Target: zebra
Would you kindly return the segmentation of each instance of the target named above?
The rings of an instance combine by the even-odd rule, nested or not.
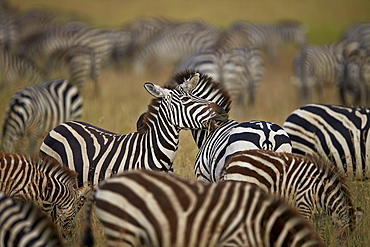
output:
[[[93,203],[95,202],[95,212],[103,228],[109,246],[116,246],[123,243],[128,246],[229,246],[325,246],[313,227],[295,209],[279,198],[269,195],[256,186],[248,183],[233,181],[226,181],[222,183],[205,184],[173,175],[151,171],[143,170],[141,171],[129,171],[103,181],[94,192],[89,202],[86,217],[87,230],[85,236],[85,243],[90,247],[93,240],[91,234],[90,221]]]
[[[50,220],[50,218],[41,211],[37,206],[30,202],[24,203],[16,201],[6,195],[0,190],[0,245],[3,246],[13,247],[22,246],[31,246],[62,247],[62,241],[54,224]]]
[[[229,50],[216,49],[216,50],[202,52],[190,55],[184,58],[178,65],[175,72],[179,72],[188,69],[193,69],[207,74],[212,77],[217,81],[222,82],[227,91],[229,92],[234,103],[236,103],[236,115],[241,115],[241,113],[246,107],[254,105],[255,92],[257,87],[263,79],[265,74],[265,69],[262,56],[259,50],[245,46],[246,47],[236,48]]]
[[[348,187],[343,175],[332,163],[321,159],[317,155],[304,156],[297,154],[278,152],[267,150],[247,150],[236,153],[230,156],[222,171],[221,181],[242,181],[254,184],[269,193],[279,195],[292,205],[296,206],[301,214],[308,220],[312,220],[315,213],[326,214],[330,216],[333,225],[335,229],[338,242],[342,244],[348,235],[353,232],[363,213],[362,209],[354,207]],[[358,215],[359,220],[355,219]]]
[[[358,49],[348,55],[346,59],[344,71],[344,77],[339,86],[339,90],[340,100],[341,104],[346,105],[348,104],[346,97],[347,95],[351,97],[353,106],[363,106],[365,107],[370,105],[370,56],[369,52],[363,49]]]
[[[292,145],[289,136],[282,127],[274,123],[263,121],[251,121],[239,123],[233,120],[229,120],[221,125],[207,136],[205,141],[201,146],[197,154],[194,166],[194,172],[197,180],[209,183],[219,181],[222,168],[231,155],[239,151],[253,149],[261,149],[272,150],[278,152],[292,152]]]
[[[345,69],[345,65],[348,57],[358,49],[358,46],[354,43],[339,42],[325,45],[307,45],[301,48],[300,52],[294,57],[293,66],[294,75],[292,79],[293,84],[297,85],[299,89],[299,100],[305,104],[309,103],[312,99],[312,88],[314,88],[318,97],[319,101],[323,101],[322,92],[325,87],[337,86],[340,92],[344,77]]]
[[[29,143],[28,147],[30,152],[34,151],[38,139],[41,135],[50,130],[62,122],[73,119],[77,120],[81,118],[83,110],[83,100],[77,88],[65,80],[60,79],[56,79],[41,83],[19,90],[13,97],[10,102],[3,121],[2,130],[1,149],[6,152],[18,151],[14,147],[20,137],[25,136],[29,138]]]
[[[180,130],[198,128],[213,130],[216,126],[214,122],[222,122],[228,119],[227,113],[219,106],[207,100],[193,96],[190,92],[195,86],[204,84],[203,78],[197,73],[189,77],[186,83],[176,87],[163,88],[148,82],[144,84],[145,89],[154,97],[147,109],[140,117],[137,123],[137,132],[126,134],[116,134],[87,123],[75,121],[66,122],[56,127],[47,135],[42,144],[40,150],[42,154],[53,157],[78,173],[79,187],[86,183],[95,185],[100,181],[114,174],[133,169],[146,169],[169,172],[173,171],[173,163],[178,147]]]
[[[192,130],[193,138],[199,149],[194,166],[194,171],[197,179],[206,182],[214,182],[218,181],[221,169],[228,156],[235,152],[246,149],[259,148],[272,150],[282,152],[291,152],[292,146],[288,135],[283,128],[276,124],[265,121],[252,121],[239,123],[231,119],[223,123],[219,123],[219,127],[215,130],[211,132],[203,130]],[[204,74],[205,79],[208,83],[196,87],[192,90],[192,94],[211,101],[223,108],[227,112],[229,112],[231,103],[230,96],[221,83],[215,81],[209,76]],[[171,85],[181,85],[186,82],[186,78],[193,73],[197,73],[192,70],[185,70],[172,78],[169,83]]]
[[[93,49],[86,46],[72,46],[67,48],[58,50],[51,54],[48,60],[47,65],[47,69],[50,74],[55,68],[59,71],[62,66],[67,67],[68,71],[68,81],[82,90],[85,85],[85,81],[90,77],[93,81],[95,86],[95,90],[98,91],[98,84],[100,73],[100,68],[101,64],[99,59],[96,55]]]
[[[43,211],[52,217],[53,221],[61,226],[61,231],[65,237],[71,234],[71,228],[74,217],[83,205],[86,194],[90,191],[89,187],[77,188],[77,174],[50,157],[41,157],[37,155],[31,157],[20,154],[12,153],[0,153],[0,185],[0,191],[16,200],[23,201],[31,201],[43,209]]]
[[[1,75],[0,83],[0,87],[2,87],[17,84],[17,83],[29,85],[37,83],[42,80],[45,76],[42,70],[39,69],[33,62],[10,51],[6,49],[0,49],[0,77]]]
[[[370,22],[358,22],[360,23],[356,23],[351,26],[342,34],[341,41],[347,42],[351,42],[354,41],[359,43],[361,47],[362,48],[367,49],[365,50],[370,51]]]
[[[293,42],[301,46],[305,44],[306,40],[305,36],[306,32],[304,26],[300,23],[296,21],[287,20],[271,24],[265,23],[258,23],[243,21],[238,21],[230,25],[222,34],[218,43],[219,46],[226,50],[239,47],[249,46],[266,51],[272,61],[276,61],[276,51],[278,46],[284,43]]]
[[[145,70],[148,65],[153,62],[157,65],[175,65],[184,57],[191,54],[213,49],[216,44],[221,32],[218,28],[202,21],[192,21],[190,22],[182,22],[175,25],[171,25],[170,27],[166,28],[143,46],[136,52],[133,59],[134,71],[138,73]]]
[[[325,159],[330,159],[338,168],[342,172],[352,179],[364,180],[370,178],[370,161],[368,155],[370,151],[369,133],[370,121],[370,108],[317,104],[307,104],[293,111],[284,122],[283,127],[288,134],[292,142],[292,152],[300,154],[313,154],[318,153]]]

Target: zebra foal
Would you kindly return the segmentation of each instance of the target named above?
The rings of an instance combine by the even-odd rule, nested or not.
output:
[[[307,219],[312,219],[314,213],[326,214],[330,216],[338,238],[339,243],[345,240],[348,234],[352,233],[358,223],[356,217],[362,215],[362,210],[354,207],[348,187],[341,172],[330,162],[324,161],[315,156],[306,157],[301,155],[281,152],[275,152],[268,150],[247,150],[233,154],[226,163],[223,169],[221,177],[221,181],[242,181],[254,184],[267,192],[281,196],[293,205],[297,207],[299,212]]]
[[[2,191],[7,195],[17,200],[24,201],[32,201],[43,209],[47,214],[51,216],[56,223],[60,223],[62,233],[67,236],[71,233],[71,227],[74,217],[83,204],[86,193],[90,190],[88,187],[78,189],[77,184],[77,174],[66,167],[55,161],[55,159],[46,157],[42,159],[36,156],[32,158],[18,154],[0,153],[0,191]]]
[[[369,133],[370,121],[370,108],[340,106],[317,104],[309,104],[293,111],[284,122],[283,127],[288,134],[292,142],[292,152],[300,154],[319,154],[325,159],[331,160],[338,168],[341,172],[345,174],[351,179],[355,179],[362,180],[370,178],[370,161],[369,157],[370,149]]]
[[[148,108],[140,117],[137,123],[137,132],[126,134],[116,134],[87,123],[73,121],[64,123],[56,127],[47,135],[42,144],[40,150],[42,154],[53,157],[78,173],[79,186],[86,184],[97,185],[99,181],[109,177],[113,174],[133,169],[148,169],[169,172],[173,171],[173,163],[178,147],[180,130],[185,129],[215,129],[214,122],[218,121],[222,122],[228,119],[227,113],[218,105],[191,94],[191,90],[196,86],[207,82],[197,73],[189,76],[184,84],[175,87],[163,88],[148,82],[143,86],[154,98]]]
[[[273,246],[324,246],[321,240],[313,228],[298,212],[283,201],[264,192],[256,186],[242,182],[226,181],[222,183],[205,184],[168,174],[142,170],[140,171],[129,171],[103,181],[96,189],[88,204],[86,219],[87,228],[85,236],[85,243],[91,246],[92,242],[90,217],[93,205],[95,201],[95,212],[103,228],[109,246],[159,246],[163,247],[172,246]]]
[[[28,137],[29,141],[29,152],[34,151],[37,140],[42,134],[49,131],[60,123],[73,119],[77,120],[81,118],[83,108],[82,107],[83,102],[82,97],[79,93],[78,89],[67,81],[60,79],[48,81],[19,90],[13,97],[10,102],[3,121],[1,147],[4,152],[13,152],[18,138],[24,136]]]
[[[44,214],[37,206],[30,202],[24,203],[18,202],[7,196],[2,192],[0,190],[0,246],[16,247],[21,246],[34,246],[57,247],[63,246],[62,241],[55,227],[47,215]]]

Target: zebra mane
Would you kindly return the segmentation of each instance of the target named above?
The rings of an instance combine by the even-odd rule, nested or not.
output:
[[[62,178],[64,183],[68,185],[72,185],[73,188],[77,190],[78,189],[78,185],[77,178],[78,174],[75,171],[71,170],[66,166],[60,163],[55,159],[49,156],[43,155],[35,155],[30,158],[30,160],[37,168],[38,169],[43,172],[49,174],[53,177],[57,177]]]
[[[200,78],[199,82],[196,86],[191,92],[194,95],[206,99],[215,103],[223,108],[226,112],[230,112],[231,98],[228,92],[220,82],[216,82],[212,77],[204,73],[190,69],[186,69],[174,75],[171,79],[165,86],[165,87],[170,89],[182,84],[187,81],[196,73],[200,73]]]

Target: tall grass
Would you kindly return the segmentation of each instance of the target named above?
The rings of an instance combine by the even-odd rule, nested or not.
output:
[[[369,19],[370,7],[370,1],[329,0],[325,1],[315,0],[305,1],[283,0],[278,1],[258,0],[234,0],[228,1],[216,0],[194,1],[196,0],[181,1],[177,0],[173,1],[93,0],[66,0],[62,1],[38,0],[12,0],[11,4],[25,10],[37,6],[45,6],[65,18],[77,17],[87,21],[90,25],[108,27],[117,27],[135,19],[146,16],[165,16],[183,20],[203,19],[220,27],[224,27],[236,20],[273,21],[280,19],[294,19],[303,22],[308,30],[308,39],[310,43],[321,44],[336,41],[344,29],[354,22]],[[135,131],[136,121],[141,113],[146,109],[152,97],[143,89],[143,83],[147,81],[162,85],[171,77],[171,68],[167,68],[154,73],[134,74],[125,68],[119,70],[105,69],[102,73],[100,94],[96,96],[93,92],[93,88],[88,86],[83,92],[84,102],[84,114],[82,120],[117,133],[127,133]],[[298,50],[294,46],[286,45],[279,49],[277,63],[272,63],[266,59],[267,74],[257,91],[256,107],[252,109],[245,109],[245,115],[238,118],[231,116],[238,121],[259,120],[271,121],[281,125],[291,112],[300,106],[297,96],[296,89],[291,83],[290,79],[292,75],[292,61]],[[349,241],[348,246],[370,246],[370,237],[368,233],[370,222],[368,215],[370,211],[370,195],[369,182],[350,182],[355,204],[361,206],[365,212],[364,220],[359,226],[354,237]],[[194,180],[193,165],[197,149],[189,131],[183,131],[180,137],[180,146],[174,163],[175,173]],[[1,89],[0,113],[4,113],[11,97],[22,85],[12,85]],[[336,88],[327,88],[324,93],[324,99],[319,103],[339,104]],[[98,239],[98,246],[104,246],[103,236],[99,224],[95,221],[95,235]],[[69,245],[78,246],[81,228],[77,227],[75,236]],[[315,97],[314,102],[320,102]],[[331,246],[333,241],[328,240]]]

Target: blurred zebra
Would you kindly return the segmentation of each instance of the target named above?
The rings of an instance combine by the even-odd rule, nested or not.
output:
[[[179,134],[182,129],[196,129],[200,128],[213,130],[215,128],[214,121],[226,121],[228,117],[227,113],[220,107],[209,101],[193,96],[190,92],[195,85],[205,83],[197,72],[179,87],[165,88],[147,82],[144,86],[154,98],[148,108],[140,117],[137,123],[138,132],[126,134],[116,134],[83,122],[67,122],[58,126],[48,134],[41,146],[40,151],[44,154],[55,158],[59,161],[78,173],[79,187],[86,183],[96,185],[100,181],[114,174],[133,169],[148,169],[169,172],[173,171],[172,165],[178,148]]]
[[[87,210],[86,220],[87,228],[85,236],[85,244],[92,247],[91,218],[92,205],[95,201],[95,212],[102,226],[109,246],[115,246],[124,243],[128,246],[178,246],[286,246],[324,246],[320,238],[316,233],[312,225],[308,222],[293,208],[280,199],[267,194],[256,186],[247,183],[231,181],[226,181],[222,183],[208,184],[200,183],[173,175],[151,171],[130,171],[108,179],[101,183],[94,193]]]
[[[62,67],[66,67],[68,71],[68,81],[72,84],[76,86],[81,90],[85,87],[86,80],[89,78],[93,80],[96,92],[98,92],[98,84],[100,73],[100,66],[101,64],[93,49],[86,46],[72,46],[67,48],[58,50],[52,54],[51,54],[47,63],[47,69],[49,74],[56,69],[60,71]]]
[[[344,78],[340,81],[339,88],[339,92],[341,104],[346,105],[348,104],[347,97],[348,95],[352,101],[352,106],[370,106],[370,53],[363,49],[358,49],[347,57],[346,59],[344,71]]]
[[[0,246],[16,247],[21,246],[34,246],[57,247],[63,246],[62,241],[55,227],[47,215],[44,214],[37,206],[30,202],[24,203],[15,201],[0,191]]]
[[[5,1],[3,1],[0,5],[0,50],[11,50],[15,47],[16,41],[18,37],[18,25],[17,21],[19,14],[19,10],[11,6]]]
[[[336,232],[337,240],[341,245],[345,241],[349,234],[353,232],[357,224],[356,216],[362,216],[362,210],[354,208],[350,193],[346,182],[341,172],[330,162],[324,161],[317,156],[311,156],[307,157],[296,154],[278,152],[274,152],[269,150],[247,150],[233,154],[226,163],[223,169],[221,177],[221,181],[241,181],[254,184],[267,192],[281,196],[291,204],[297,207],[299,212],[308,220],[312,220],[315,213],[324,214],[329,215]]]
[[[370,51],[370,22],[359,22],[361,23],[356,23],[349,27],[343,34],[340,40],[346,42],[350,42],[354,41],[359,43],[361,47],[362,48],[367,49],[365,50]]]
[[[44,134],[59,124],[68,120],[76,119],[80,119],[83,111],[83,100],[77,88],[65,80],[58,79],[45,82],[19,90],[13,97],[10,102],[3,121],[2,132],[1,149],[6,152],[10,152],[14,151],[15,145],[19,140],[19,138],[24,136],[28,138],[29,143],[28,147],[30,152],[34,152],[37,145],[37,140]]]
[[[231,24],[223,33],[220,39],[218,46],[226,50],[239,47],[250,46],[261,50],[266,51],[271,60],[275,61],[276,59],[277,47],[282,44],[289,42],[293,42],[301,46],[306,43],[305,33],[306,33],[304,26],[300,23],[296,21],[283,21],[271,24],[257,23],[242,21],[238,21],[238,22]]]
[[[219,182],[221,171],[227,161],[231,155],[239,151],[254,149],[261,149],[270,150],[278,152],[292,152],[292,147],[290,138],[283,128],[276,124],[264,121],[252,121],[239,123],[233,120],[229,120],[208,135],[205,141],[200,148],[197,154],[194,166],[194,170],[197,180],[209,183],[212,182]]]
[[[342,106],[314,104],[309,104],[293,111],[284,122],[283,127],[289,135],[292,142],[293,153],[304,154],[313,154],[317,153],[326,159],[330,159],[339,169],[342,172],[352,179],[357,179],[361,180],[370,178],[370,161],[369,157],[370,149],[369,133],[370,121],[370,108],[357,108]]]
[[[172,25],[161,32],[139,49],[133,58],[134,70],[137,72],[141,72],[145,70],[149,64],[153,64],[157,66],[166,66],[176,64],[184,57],[188,55],[205,51],[210,49],[214,49],[221,32],[218,28],[201,21],[194,21],[192,22],[185,22]]]
[[[4,49],[0,49],[0,87],[9,86],[9,84],[14,84],[19,83],[29,85],[37,83],[41,81],[44,77],[44,73],[33,63],[25,58],[13,53],[8,50]]]
[[[254,105],[255,92],[258,85],[263,79],[265,72],[265,70],[261,53],[256,49],[248,47],[243,47],[225,51],[219,50],[208,51],[194,54],[186,57],[180,62],[175,71],[178,72],[188,69],[193,69],[207,74],[212,77],[217,81],[222,82],[224,86],[231,96],[232,100],[236,105],[235,107],[236,115],[241,115],[245,108],[249,107]]]
[[[84,202],[86,194],[90,189],[87,187],[79,189],[77,186],[77,174],[56,161],[55,159],[48,157],[41,158],[37,156],[31,158],[20,154],[0,153],[0,181],[0,191],[16,200],[27,201],[32,201],[43,209],[47,214],[51,216],[55,223],[60,224],[63,235],[67,236],[71,234],[72,227],[72,223],[76,214],[82,206]]]
[[[312,100],[312,90],[314,89],[318,97],[319,101],[323,101],[322,93],[325,87],[337,86],[344,77],[344,67],[345,61],[343,55],[343,46],[339,44],[332,44],[328,45],[318,46],[307,45],[303,47],[295,58],[293,64],[294,75],[292,78],[292,82],[298,86],[299,93],[298,96],[301,102],[306,103],[310,103]]]

